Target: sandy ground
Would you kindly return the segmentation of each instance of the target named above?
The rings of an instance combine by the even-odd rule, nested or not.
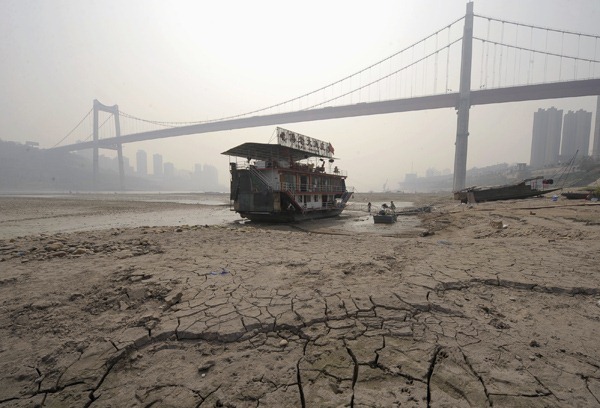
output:
[[[582,201],[552,201],[548,198],[480,204],[470,207],[437,198],[394,197],[397,201],[436,202],[433,212],[401,221],[402,228],[374,225],[366,213],[357,212],[346,219],[289,226],[257,226],[229,221],[185,225],[183,217],[168,225],[109,228],[91,224],[92,231],[59,232],[35,230],[48,219],[67,225],[80,223],[82,214],[119,220],[174,210],[197,214],[198,207],[161,203],[126,204],[114,201],[58,200],[0,197],[0,229],[5,230],[0,246],[0,407],[415,407],[600,407],[600,205]],[[376,199],[362,195],[357,202]]]

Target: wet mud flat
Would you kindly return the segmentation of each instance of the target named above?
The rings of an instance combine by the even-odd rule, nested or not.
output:
[[[470,207],[447,203],[422,216],[410,232],[388,236],[363,233],[325,233],[308,229],[263,228],[242,224],[154,226],[45,234],[33,233],[0,241],[0,407],[49,406],[115,407],[120,406],[236,407],[409,406],[545,407],[598,406],[600,400],[600,206],[537,199],[487,204]]]
[[[0,195],[0,240],[37,233],[53,234],[60,232],[70,232],[146,226],[211,225],[231,222],[239,217],[229,209],[227,194],[176,194],[90,193],[88,194],[56,194]]]

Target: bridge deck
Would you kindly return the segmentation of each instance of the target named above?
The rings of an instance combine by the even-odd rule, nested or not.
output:
[[[458,104],[458,92],[444,94],[376,102],[364,103],[334,107],[329,107],[285,113],[219,121],[144,132],[103,139],[98,141],[98,146],[104,148],[111,148],[119,144],[180,136],[246,128],[351,117],[445,108],[456,108]],[[479,90],[471,91],[471,105],[480,105],[537,100],[600,95],[600,79],[583,80]],[[89,141],[62,146],[51,149],[58,151],[73,151],[94,147],[94,141]]]

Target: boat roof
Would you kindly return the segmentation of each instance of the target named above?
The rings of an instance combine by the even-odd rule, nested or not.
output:
[[[247,142],[226,151],[220,154],[238,157],[260,160],[271,160],[276,158],[289,159],[292,161],[297,161],[311,157],[327,158],[328,159],[332,157],[321,154],[298,149],[278,144],[271,144]]]

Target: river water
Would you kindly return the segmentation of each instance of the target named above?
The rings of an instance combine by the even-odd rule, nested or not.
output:
[[[244,226],[263,228],[294,228],[313,232],[352,235],[357,234],[400,235],[419,227],[418,217],[398,217],[398,222],[390,225],[374,224],[372,216],[368,213],[366,204],[361,201],[351,201],[342,215],[331,219],[309,221],[288,226],[261,224],[255,224],[243,219],[230,208],[229,194],[176,192],[172,193],[151,192],[137,193],[111,193],[68,194],[54,193],[4,194],[0,195],[0,239],[7,239],[27,235],[48,234],[116,228],[126,228],[146,226],[219,225]],[[411,206],[410,202],[395,202],[398,209]],[[373,203],[372,212],[376,211],[381,203]]]

